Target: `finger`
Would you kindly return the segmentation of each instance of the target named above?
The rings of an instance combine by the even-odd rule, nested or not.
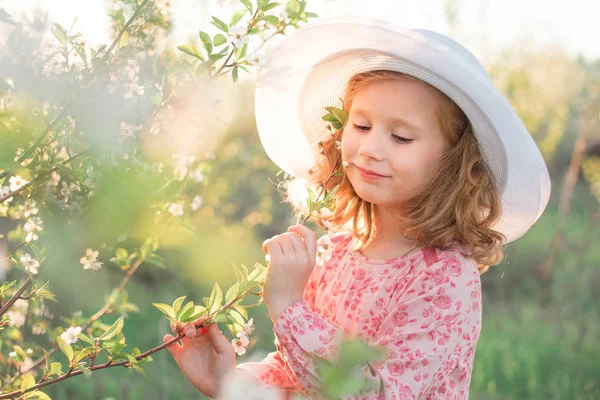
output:
[[[192,322],[186,322],[183,326],[183,327],[182,331],[185,333],[186,337],[191,338],[196,336],[196,327],[194,323]]]
[[[309,228],[303,225],[296,225],[289,228],[290,231],[295,232],[299,234],[304,238],[304,242],[307,249],[309,255],[311,259],[315,259],[317,251],[317,242],[316,233]]]
[[[307,257],[307,249],[303,241],[303,238],[296,232],[290,232],[288,236],[287,236],[289,239],[293,247],[294,252],[298,254],[306,255]]]
[[[170,345],[166,347],[169,352],[176,358],[177,358],[182,347],[176,341]],[[166,334],[163,338],[163,344],[164,344],[170,341],[176,337],[169,334]]]
[[[278,242],[281,246],[283,255],[287,257],[293,256],[296,252],[296,250],[293,245],[291,239],[291,235],[290,235],[285,234],[280,236]]]
[[[199,318],[194,321],[195,326],[200,326],[206,321],[208,317],[206,315]]]
[[[217,352],[221,354],[226,352],[226,351],[230,350],[231,344],[225,336],[220,331],[217,323],[214,323],[208,326],[208,334],[212,344]]]
[[[268,241],[266,245],[266,247],[267,251],[271,258],[271,261],[278,260],[283,256],[283,253],[281,247],[278,242],[272,241]]]

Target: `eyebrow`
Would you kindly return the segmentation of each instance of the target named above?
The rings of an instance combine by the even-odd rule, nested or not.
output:
[[[398,117],[392,119],[392,122],[401,124],[418,132],[423,132],[423,129],[402,118]],[[369,116],[369,115],[365,110],[361,109],[351,109],[351,113],[355,113],[364,115],[365,116]]]

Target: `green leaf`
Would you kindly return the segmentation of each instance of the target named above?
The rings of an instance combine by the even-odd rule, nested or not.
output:
[[[194,321],[202,316],[206,311],[206,307],[200,306],[201,305],[196,305],[192,314],[187,317],[182,318],[179,322],[189,322]]]
[[[140,249],[141,257],[141,258],[145,259],[148,255],[153,253],[156,249],[157,248],[157,244],[153,238],[154,237],[148,237]]]
[[[148,263],[159,267],[166,270],[166,266],[164,262],[166,260],[160,256],[154,253],[149,255],[148,255],[145,260]]]
[[[52,362],[49,371],[49,376],[54,376],[54,375],[58,376],[62,375],[62,364],[59,362]]]
[[[151,382],[150,378],[148,376],[142,367],[141,367],[137,365],[132,365],[132,369],[133,369],[139,372],[150,382]]]
[[[28,400],[51,400],[51,398],[46,394],[45,393],[38,390],[34,390],[34,391],[29,392],[24,395],[24,398]]]
[[[215,46],[219,46],[225,44],[227,41],[226,37],[224,35],[220,34],[216,34],[213,39],[213,42]]]
[[[209,314],[211,314],[220,308],[223,299],[223,295],[222,290],[219,285],[217,281],[215,283],[211,292],[211,293],[208,304],[209,304]]]
[[[101,336],[100,336],[99,340],[107,340],[120,333],[123,327],[123,317],[119,317],[112,326],[108,328],[106,332]]]
[[[240,0],[242,4],[246,7],[251,14],[253,13],[253,8],[252,4],[250,0]]]
[[[173,319],[175,319],[175,314],[173,309],[172,306],[164,303],[151,303],[162,312],[167,315]]]
[[[95,345],[95,344],[94,340],[85,334],[84,333],[80,333],[78,336],[78,338],[87,343],[91,345]]]
[[[243,275],[243,273],[239,267],[238,267],[234,264],[232,264],[234,269],[234,272],[236,276],[236,280],[240,283],[244,281],[245,279],[245,277]]]
[[[59,302],[55,299],[55,293],[54,293],[46,288],[49,286],[49,282],[47,282],[42,286],[36,290],[36,294],[40,297],[48,299],[57,303]]]
[[[319,18],[318,14],[310,12],[306,12],[305,14],[307,18]]]
[[[77,354],[74,359],[75,362],[78,362],[88,355],[94,352],[95,351],[93,348],[89,347],[83,349],[78,353]]]
[[[71,362],[73,358],[73,351],[72,347],[64,342],[60,336],[57,336],[57,341],[62,352],[66,355],[67,359]]]
[[[194,303],[193,301],[189,301],[179,312],[176,316],[177,321],[178,319],[180,322],[182,318],[187,317],[193,313],[194,311]]]
[[[275,3],[270,3],[263,6],[262,9],[263,12],[266,12],[280,5],[280,3],[273,2]]]
[[[126,249],[122,248],[118,248],[116,251],[116,257],[121,259],[125,259],[128,257],[128,253]]]
[[[81,364],[77,364],[76,367],[77,369],[81,370],[86,377],[90,377],[92,373],[92,371],[86,366]]]
[[[233,310],[235,310],[235,308],[232,309],[231,308],[229,314],[242,328],[245,323],[244,317],[238,312]]]
[[[234,318],[225,310],[224,312],[220,312],[215,315],[212,319],[213,324],[214,323],[234,323],[236,322]]]
[[[236,59],[241,59],[246,55],[248,44],[246,44],[241,48],[243,49],[236,49],[235,51]]]
[[[187,296],[181,296],[174,301],[173,306],[173,310],[176,317],[179,313],[179,311],[186,297]]]
[[[229,29],[226,23],[217,18],[213,16],[212,19],[214,20],[210,22],[212,23],[212,24],[224,32],[228,33],[229,31]]]
[[[200,51],[195,45],[188,44],[186,45],[181,45],[177,46],[177,49],[185,53],[193,56],[203,61],[204,61],[204,58]]]
[[[234,285],[229,288],[225,296],[225,303],[227,304],[230,302],[238,295],[239,291],[239,283],[235,283]]]
[[[6,292],[16,284],[16,281],[12,281],[10,282],[6,281],[5,283],[4,281],[0,287],[0,297],[4,297]]]
[[[238,82],[238,66],[235,66],[232,71],[232,77],[234,82]]]
[[[34,386],[35,386],[35,377],[31,374],[26,374],[22,379],[20,390],[25,391],[30,388]]]
[[[102,342],[102,348],[107,349],[113,353],[113,359],[116,353],[117,354],[126,346],[125,339],[124,335],[120,332],[114,339],[105,341]]]
[[[258,268],[255,263],[255,268],[248,276],[248,280],[260,281],[262,282],[266,276],[267,269],[266,268],[259,265]]]
[[[278,26],[280,25],[280,21],[278,17],[276,16],[270,15],[266,15],[261,18],[270,24],[274,26]]]
[[[230,20],[229,27],[231,27],[237,24],[245,14],[247,10],[245,9],[240,9],[242,10],[235,11],[232,15]]]
[[[212,40],[209,34],[200,30],[199,32],[199,36],[201,41],[209,56],[212,54],[213,45],[212,44]]]
[[[51,31],[53,34],[61,44],[66,45],[67,41],[67,33],[66,29],[59,24],[58,23],[54,23],[52,29],[51,27]]]
[[[242,306],[236,306],[232,308],[238,312],[247,320],[248,318],[248,314],[246,308]]]

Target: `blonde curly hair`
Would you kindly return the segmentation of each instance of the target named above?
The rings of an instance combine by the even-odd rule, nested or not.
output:
[[[463,111],[448,97],[436,88],[414,77],[396,71],[378,70],[355,74],[349,81],[342,100],[347,113],[351,110],[354,97],[357,92],[371,83],[384,80],[405,79],[418,82],[436,93],[439,99],[436,113],[442,131],[450,143],[450,148],[440,156],[437,172],[418,195],[409,200],[398,217],[400,232],[421,247],[434,247],[444,250],[452,248],[456,243],[468,251],[465,255],[475,260],[482,275],[490,266],[498,264],[504,259],[505,235],[491,228],[501,216],[501,199],[494,176],[488,167],[480,151],[472,126]],[[376,233],[373,218],[375,205],[359,198],[345,173],[330,177],[331,171],[339,169],[341,162],[336,142],[342,139],[345,123],[340,130],[332,130],[332,135],[321,143],[323,150],[315,167],[311,169],[308,184],[321,187],[327,182],[326,189],[330,190],[339,184],[335,197],[335,210],[329,214],[319,213],[317,221],[324,228],[326,221],[336,229],[350,228],[362,247],[368,245]],[[293,202],[290,198],[289,186],[287,201]],[[300,211],[296,204],[296,211]]]

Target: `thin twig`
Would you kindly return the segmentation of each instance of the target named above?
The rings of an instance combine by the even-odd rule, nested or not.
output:
[[[57,165],[56,165],[48,170],[41,173],[34,179],[13,192],[11,192],[0,198],[0,203],[2,203],[6,200],[12,197],[17,195],[34,184],[44,180],[44,178],[51,174],[53,172],[59,169],[73,160],[85,154],[85,152],[81,152],[73,156]]]
[[[23,284],[18,290],[6,304],[0,308],[0,316],[2,316],[13,304],[13,303],[17,301],[20,296],[25,290],[32,282],[32,280],[31,275]]]

